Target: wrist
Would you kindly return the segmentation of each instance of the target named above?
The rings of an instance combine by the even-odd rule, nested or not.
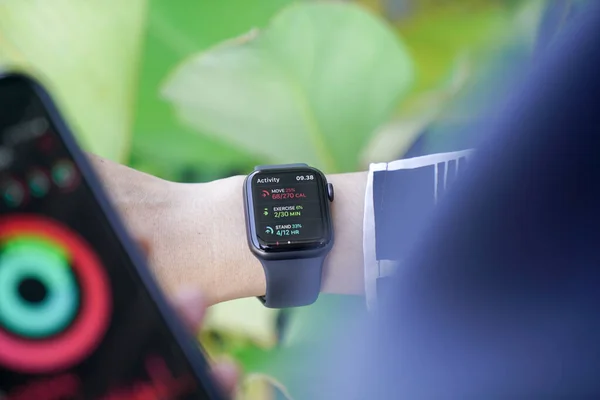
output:
[[[327,175],[328,182],[333,184],[335,192],[335,198],[332,204],[332,214],[335,238],[334,245],[324,264],[323,278],[321,292],[337,294],[364,294],[363,226],[364,203],[367,177],[366,172]]]
[[[176,206],[170,205],[170,212],[180,216],[168,218],[174,221],[182,221],[177,224],[170,223],[173,238],[185,231],[189,233],[172,244],[172,248],[182,249],[184,243],[186,248],[192,248],[198,263],[197,268],[206,267],[205,282],[197,282],[206,292],[210,293],[212,303],[246,297],[261,296],[266,293],[266,282],[264,270],[260,262],[252,253],[247,242],[242,189],[245,176],[236,176],[201,184],[174,184],[181,203]],[[328,181],[334,185],[335,199],[332,204],[332,214],[335,238],[334,246],[325,260],[321,292],[340,294],[364,294],[363,227],[364,201],[367,176],[367,172],[327,175]]]
[[[202,290],[210,304],[238,298],[263,295],[265,291],[265,278],[260,262],[252,255],[246,243],[242,196],[243,177],[235,177],[202,184],[183,184],[166,181],[90,154],[89,157],[109,196],[132,236],[147,242],[150,248],[149,265],[161,288],[170,294],[184,286],[193,286]]]
[[[252,253],[247,242],[242,189],[245,176],[236,176],[207,183],[191,184],[165,183],[162,190],[168,190],[167,201],[162,203],[163,209],[157,213],[158,222],[154,226],[152,244],[158,251],[152,253],[151,261],[156,274],[163,287],[174,289],[182,285],[193,285],[202,289],[211,304],[239,298],[262,296],[266,291],[265,273],[260,262]],[[335,236],[334,246],[325,260],[321,292],[341,294],[364,294],[364,276],[362,242],[362,234],[366,172],[327,176],[328,181],[334,184],[336,198],[332,204],[332,214]]]
[[[179,273],[184,274],[200,286],[207,295],[211,304],[241,298],[265,295],[266,288],[265,275],[260,261],[252,254],[247,244],[242,189],[244,176],[235,176],[206,183],[194,184],[174,184],[178,193],[178,204],[171,206],[169,212],[171,221],[179,221],[175,224],[170,222],[171,229],[176,230],[173,234],[181,236],[179,243],[173,243],[173,247],[180,249],[186,247],[190,254],[183,258],[196,260],[195,269],[202,271],[196,274],[191,271],[185,272],[179,269]]]
[[[200,184],[182,184],[165,181],[118,164],[90,155],[91,160],[102,180],[107,191],[133,236],[144,239],[150,243],[150,267],[164,291],[171,292],[183,286],[194,286],[203,290],[210,304],[239,298],[265,295],[266,289],[265,273],[259,260],[252,254],[247,243],[242,190],[244,177],[238,176]],[[362,294],[364,290],[364,279],[362,247],[362,230],[364,207],[364,197],[367,174],[363,172],[327,176],[335,189],[335,199],[332,205],[332,214],[335,238],[334,246],[325,261],[322,284],[322,292],[344,294]]]

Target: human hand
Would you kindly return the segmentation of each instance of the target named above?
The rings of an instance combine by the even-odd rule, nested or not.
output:
[[[87,154],[112,201],[130,232],[147,237],[153,248],[149,261],[150,267],[160,286],[169,296],[173,296],[182,285],[190,285],[201,290],[205,300],[210,305],[239,298],[262,296],[266,291],[265,273],[259,260],[252,254],[247,243],[242,190],[245,176],[238,176],[197,184],[186,184],[169,182],[93,155]],[[363,231],[364,194],[367,180],[367,172],[328,175],[328,179],[336,188],[336,200],[332,212],[336,237],[335,244],[325,263],[322,285],[322,292],[341,294],[364,294],[364,270],[362,249]]]
[[[172,301],[173,304],[180,317],[184,322],[185,326],[193,333],[198,332],[202,324],[208,304],[200,292],[194,289],[188,289],[177,292]],[[234,395],[238,379],[239,374],[237,366],[230,362],[223,361],[212,364],[211,371],[213,378],[226,394],[231,397]]]
[[[171,303],[187,328],[193,334],[199,331],[202,325],[207,309],[209,305],[199,289],[187,288],[175,292],[171,299]],[[211,373],[213,378],[228,397],[233,397],[237,385],[239,374],[238,368],[234,363],[226,361],[221,361],[211,365]],[[141,240],[140,245],[144,254],[147,256],[150,252],[150,246],[147,241]]]
[[[259,261],[251,252],[247,244],[241,191],[244,177],[240,176],[199,184],[185,184],[169,182],[96,156],[87,154],[113,204],[119,213],[130,233],[144,238],[152,245],[152,251],[149,257],[149,265],[157,281],[167,296],[173,297],[181,287],[189,285],[200,290],[208,305],[238,298],[264,295],[266,288],[264,271]]]

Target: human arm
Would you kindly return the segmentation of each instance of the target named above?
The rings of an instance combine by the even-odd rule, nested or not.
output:
[[[170,293],[184,285],[201,289],[210,304],[245,297],[264,295],[266,286],[264,271],[260,263],[249,250],[246,238],[242,191],[244,176],[236,176],[207,183],[187,184],[169,182],[92,155],[91,160],[109,195],[133,235],[145,237],[152,247],[150,265],[162,288]],[[362,294],[364,290],[362,240],[363,212],[367,172],[328,175],[327,179],[334,185],[336,194],[332,209],[336,241],[324,265],[322,292],[342,294]]]

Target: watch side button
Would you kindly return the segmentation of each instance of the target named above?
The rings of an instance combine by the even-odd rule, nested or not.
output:
[[[327,186],[327,194],[330,201],[331,203],[334,199],[334,189],[332,184],[330,183],[328,183]]]

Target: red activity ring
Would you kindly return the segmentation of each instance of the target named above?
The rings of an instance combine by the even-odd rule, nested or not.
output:
[[[110,285],[101,262],[95,253],[85,241],[76,234],[56,222],[43,217],[21,215],[4,218],[0,223],[0,242],[12,236],[23,235],[41,236],[46,239],[57,243],[68,251],[72,258],[72,266],[79,278],[81,286],[80,291],[82,298],[79,313],[72,325],[57,337],[39,341],[30,341],[7,335],[0,330],[0,363],[15,371],[27,373],[41,373],[65,369],[83,360],[99,345],[108,327],[112,305]]]

